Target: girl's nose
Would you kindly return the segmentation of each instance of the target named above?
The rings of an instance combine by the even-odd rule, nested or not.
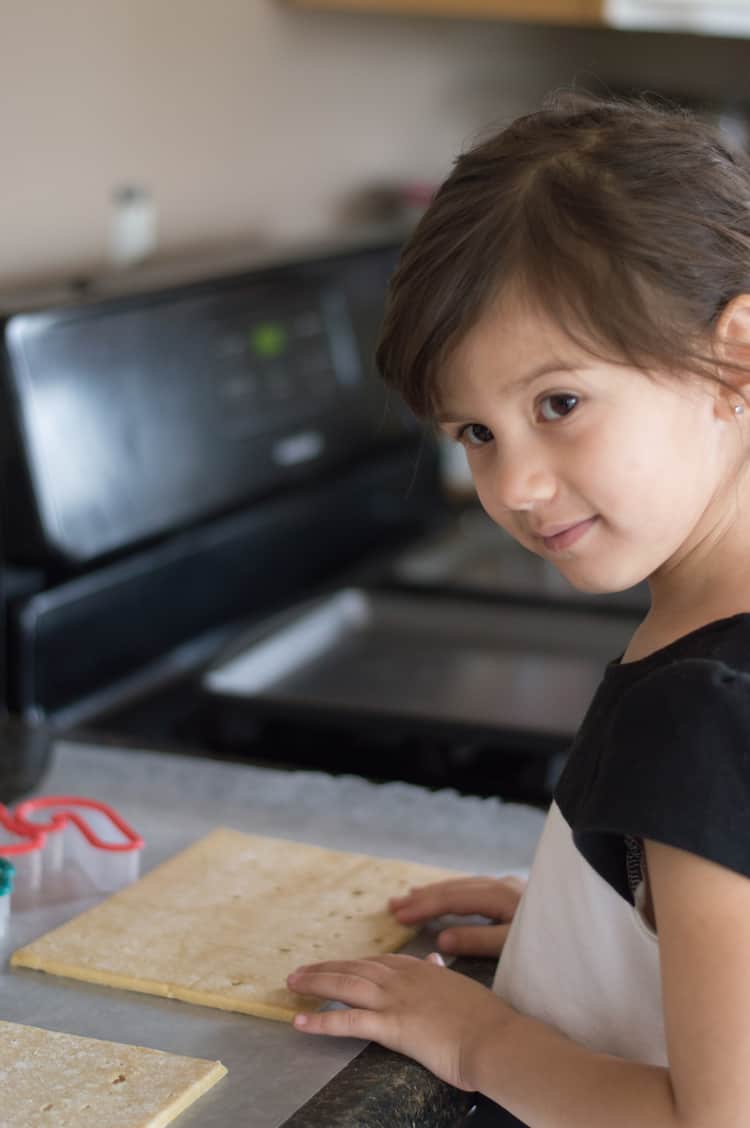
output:
[[[527,511],[553,499],[557,490],[557,479],[554,471],[547,461],[527,450],[513,457],[507,453],[498,457],[492,473],[484,484],[493,497],[486,499],[506,510],[517,511]]]

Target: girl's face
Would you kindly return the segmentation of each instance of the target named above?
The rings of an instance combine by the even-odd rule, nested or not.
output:
[[[674,567],[721,534],[735,463],[729,466],[728,450],[737,461],[726,403],[721,411],[714,387],[690,378],[650,377],[638,369],[599,360],[573,344],[558,328],[530,312],[506,311],[486,315],[455,351],[439,383],[437,419],[443,432],[464,445],[480,501],[490,517],[533,553],[551,561],[576,588],[593,592],[617,592]]]

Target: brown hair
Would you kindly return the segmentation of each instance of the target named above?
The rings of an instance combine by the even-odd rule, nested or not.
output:
[[[737,294],[750,291],[750,160],[713,128],[680,109],[636,101],[614,101],[568,94],[553,96],[540,111],[524,117],[459,157],[404,249],[392,280],[377,356],[380,373],[418,415],[429,417],[436,407],[436,382],[442,365],[491,304],[509,291],[523,296],[587,350],[646,369],[692,372],[718,379],[710,332],[725,305]]]

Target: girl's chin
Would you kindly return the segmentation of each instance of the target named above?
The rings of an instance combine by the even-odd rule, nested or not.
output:
[[[619,584],[613,584],[605,582],[587,581],[582,580],[578,583],[569,577],[566,577],[571,585],[578,591],[586,594],[599,595],[613,595],[627,590],[637,585],[631,583]]]
[[[579,592],[595,595],[613,595],[633,588],[647,578],[648,574],[641,571],[635,572],[631,569],[626,572],[622,569],[614,568],[608,569],[601,564],[597,569],[591,560],[574,559],[572,552],[568,560],[562,557],[557,561],[551,561],[568,584]]]

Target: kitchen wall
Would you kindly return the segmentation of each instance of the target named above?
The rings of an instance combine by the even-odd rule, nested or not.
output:
[[[0,45],[0,119],[4,149],[0,197],[0,288],[97,272],[104,264],[113,186],[134,181],[148,186],[158,207],[161,254],[227,243],[294,241],[337,231],[353,194],[375,181],[440,178],[447,170],[453,154],[485,129],[530,106],[550,87],[573,80],[693,91],[697,95],[750,99],[750,45],[744,41],[428,19],[302,12],[272,0],[3,0]]]

